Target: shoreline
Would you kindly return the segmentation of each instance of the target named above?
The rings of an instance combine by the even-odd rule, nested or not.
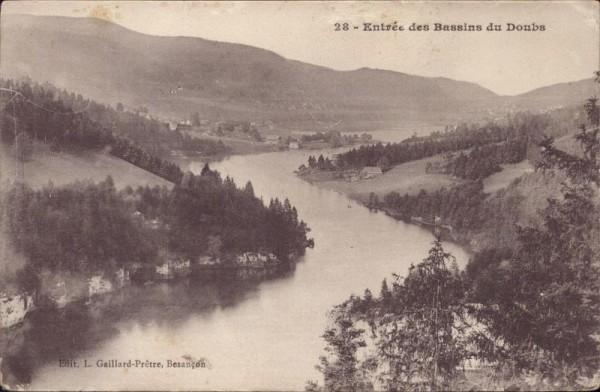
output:
[[[378,213],[380,212],[391,218],[405,223],[422,227],[435,234],[441,229],[438,226],[413,222],[392,212],[382,208],[376,208],[368,206],[369,196],[368,194],[352,191],[352,185],[359,182],[366,183],[372,180],[361,180],[354,182],[350,182],[336,176],[342,172],[326,172],[320,171],[303,174],[296,172],[296,176],[304,181],[321,189],[327,189],[341,194],[356,202],[361,206],[368,209],[372,212]],[[441,230],[443,241],[450,242],[464,248],[467,253],[472,254],[476,252],[472,245],[465,235],[458,235],[454,232],[446,230]],[[420,190],[416,190],[411,187],[403,189],[408,193],[417,194]],[[436,189],[442,188],[440,184]],[[378,195],[380,198],[384,195]]]
[[[402,195],[406,193],[410,195],[418,194],[422,190],[429,192],[435,191],[443,187],[448,188],[466,182],[464,180],[441,174],[430,174],[425,172],[426,164],[442,160],[440,155],[397,165],[384,173],[370,178],[359,178],[359,171],[355,169],[342,171],[325,171],[310,169],[303,171],[296,171],[295,176],[318,187],[337,191],[356,201],[364,203],[368,202],[370,193],[374,193],[380,198],[391,192],[397,192]]]

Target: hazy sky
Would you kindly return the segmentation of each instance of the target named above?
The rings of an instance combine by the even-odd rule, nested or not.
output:
[[[415,2],[173,2],[147,2],[29,1],[25,2],[3,2],[1,18],[10,17],[11,12],[43,15],[92,16],[108,19],[133,30],[149,34],[171,36],[196,36],[213,40],[241,43],[268,49],[288,58],[342,70],[349,70],[364,67],[386,69],[424,76],[439,76],[475,82],[500,94],[516,94],[546,85],[592,77],[593,71],[600,68],[599,8],[597,1],[448,2],[444,1]],[[429,25],[429,31],[363,31],[363,23],[382,24],[396,23],[407,28],[413,23]],[[434,23],[483,25],[482,32],[433,32]],[[526,25],[544,25],[545,31],[530,32],[506,31],[507,23]],[[500,24],[503,30],[498,33],[485,31],[489,23]],[[350,31],[335,31],[334,23],[350,23]]]

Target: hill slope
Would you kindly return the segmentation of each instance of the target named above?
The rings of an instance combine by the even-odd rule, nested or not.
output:
[[[79,92],[101,102],[115,104],[120,101],[132,108],[146,106],[153,112],[165,116],[188,117],[193,111],[208,119],[268,119],[283,124],[309,124],[312,128],[342,121],[344,129],[363,126],[371,121],[443,120],[447,122],[460,118],[476,117],[491,107],[494,111],[536,109],[568,105],[577,105],[591,95],[599,93],[592,79],[549,86],[516,96],[499,96],[477,84],[442,78],[429,78],[389,71],[364,68],[352,71],[339,71],[286,59],[270,51],[244,45],[218,42],[192,37],[164,37],[142,34],[101,19],[45,16],[11,15],[1,18],[0,66],[5,77],[29,76],[37,80],[47,80],[55,85]]]
[[[597,96],[600,92],[600,85],[594,82],[593,78],[583,80],[557,84],[536,89],[526,93],[512,97],[507,98],[508,102],[522,110],[525,109],[548,108],[563,106],[575,104],[580,105],[588,98],[592,96]]]
[[[2,18],[1,65],[5,76],[28,75],[37,80],[44,80],[114,105],[119,100],[131,106],[143,105],[163,115],[187,116],[194,110],[206,117],[267,118],[282,121],[303,121],[351,119],[370,119],[374,120],[441,117],[457,117],[462,109],[473,107],[496,97],[494,93],[475,84],[442,78],[429,78],[367,68],[344,72],[289,60],[269,51],[244,45],[208,41],[200,38],[151,36],[132,31],[100,19],[18,15]]]
[[[96,182],[104,180],[107,176],[111,176],[117,188],[123,188],[129,185],[134,188],[147,185],[152,186],[157,185],[171,188],[173,184],[157,176],[114,156],[92,151],[86,151],[77,153],[65,152],[52,152],[47,144],[41,143],[35,143],[33,157],[23,165],[23,181],[35,189],[46,185],[50,181],[57,186],[64,185],[78,180],[82,181],[89,180]],[[16,181],[19,177],[20,165],[10,147],[0,143],[0,187],[4,187],[9,183]]]

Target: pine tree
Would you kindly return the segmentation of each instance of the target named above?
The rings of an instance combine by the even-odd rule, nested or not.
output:
[[[434,242],[427,258],[415,266],[411,266],[407,277],[402,280],[398,276],[391,291],[386,280],[382,281],[380,297],[374,298],[368,289],[363,298],[352,297],[345,303],[335,308],[332,314],[334,326],[327,329],[324,337],[328,345],[326,350],[335,358],[322,358],[320,369],[325,378],[324,391],[351,390],[363,390],[355,386],[362,382],[364,388],[370,387],[368,380],[378,378],[386,391],[433,390],[448,388],[449,384],[459,373],[457,367],[463,359],[467,357],[465,326],[456,320],[464,320],[466,310],[462,303],[464,291],[458,270],[451,254],[445,252],[439,239]],[[372,342],[376,349],[376,353],[364,353],[360,362],[358,352],[365,345],[362,326],[370,327]]]
[[[255,194],[254,193],[253,185],[252,185],[251,181],[248,181],[244,189],[245,193],[249,195],[254,197]]]
[[[600,329],[598,317],[600,310],[600,212],[598,196],[600,182],[598,159],[599,150],[597,104],[595,99],[589,99],[585,106],[592,129],[588,131],[584,125],[575,138],[582,144],[582,155],[570,154],[555,147],[551,138],[541,142],[542,152],[539,167],[545,171],[563,170],[568,178],[562,185],[562,199],[551,199],[541,215],[542,226],[519,228],[517,253],[505,261],[496,280],[507,282],[500,296],[483,298],[474,292],[470,294],[473,300],[483,302],[478,317],[486,327],[490,338],[482,341],[482,351],[500,365],[510,364],[517,372],[534,371],[553,384],[568,388],[577,388],[576,380],[580,376],[590,376],[600,366],[600,353],[595,336]],[[503,342],[502,347],[496,347],[491,343],[495,340]]]
[[[324,391],[331,392],[338,392],[373,391],[372,383],[365,376],[365,372],[360,363],[358,357],[358,350],[366,346],[363,336],[364,330],[356,327],[352,318],[348,313],[348,304],[344,304],[337,307],[331,314],[333,320],[333,324],[325,330],[323,337],[327,344],[326,350],[329,355],[320,357],[320,364],[316,368],[323,373],[324,379]],[[313,384],[313,391],[317,386]]]

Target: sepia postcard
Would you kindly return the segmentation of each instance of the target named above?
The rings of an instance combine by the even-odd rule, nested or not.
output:
[[[595,1],[441,1],[4,1],[0,11],[0,389],[10,391],[298,391],[325,392],[384,391],[593,390],[600,387],[600,5]]]

